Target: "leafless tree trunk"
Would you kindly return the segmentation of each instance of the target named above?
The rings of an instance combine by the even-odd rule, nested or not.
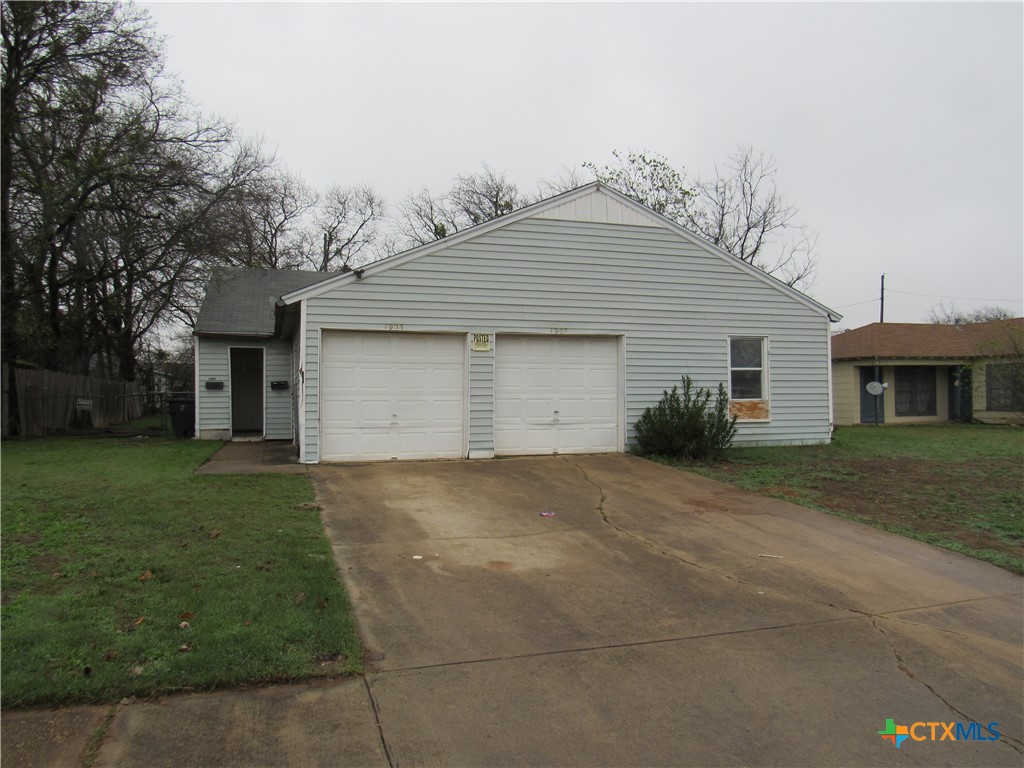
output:
[[[319,249],[310,247],[306,262],[319,271],[334,271],[358,264],[371,256],[379,235],[379,226],[384,213],[384,201],[368,186],[345,188],[335,186],[326,191],[319,203],[314,218],[312,234],[318,241]]]

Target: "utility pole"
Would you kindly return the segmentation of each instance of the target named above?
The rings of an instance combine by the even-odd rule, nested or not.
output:
[[[880,303],[880,317],[879,322],[884,324],[884,302],[885,280],[885,275],[884,272],[881,276]]]

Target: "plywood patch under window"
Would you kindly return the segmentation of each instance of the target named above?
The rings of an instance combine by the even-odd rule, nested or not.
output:
[[[737,417],[739,421],[748,420],[766,420],[770,418],[770,413],[768,401],[734,401],[729,402],[730,414]]]

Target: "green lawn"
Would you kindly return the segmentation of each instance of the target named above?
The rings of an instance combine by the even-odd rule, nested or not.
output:
[[[1018,573],[1024,572],[1024,428],[952,424],[937,426],[852,427],[837,429],[832,445],[771,448],[732,448],[725,461],[712,465],[679,465],[689,470],[745,488],[857,520],[988,561]]]
[[[219,443],[160,439],[67,439],[4,442],[2,460],[2,702],[6,706],[82,701],[113,701],[125,696],[282,680],[362,671],[362,652],[307,477],[285,475],[195,476],[192,471],[219,447]]]

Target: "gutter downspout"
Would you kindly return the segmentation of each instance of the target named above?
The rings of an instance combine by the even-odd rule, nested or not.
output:
[[[307,315],[306,317],[307,305],[306,300],[302,299],[299,303],[299,326],[298,330],[299,346],[297,408],[296,416],[297,422],[296,426],[298,439],[298,461],[301,465],[306,463],[307,448],[306,443],[306,427],[305,412],[306,394],[305,379],[306,357],[306,348],[307,342],[306,335]]]
[[[828,408],[829,430],[830,441],[835,429],[834,416],[833,381],[832,362],[832,343],[831,324],[826,317],[827,361],[826,359],[827,375]]]
[[[200,408],[199,399],[200,395],[199,378],[199,368],[200,364],[199,347],[199,336],[193,335],[194,343],[194,399],[195,405],[193,439],[199,439],[200,433]]]

